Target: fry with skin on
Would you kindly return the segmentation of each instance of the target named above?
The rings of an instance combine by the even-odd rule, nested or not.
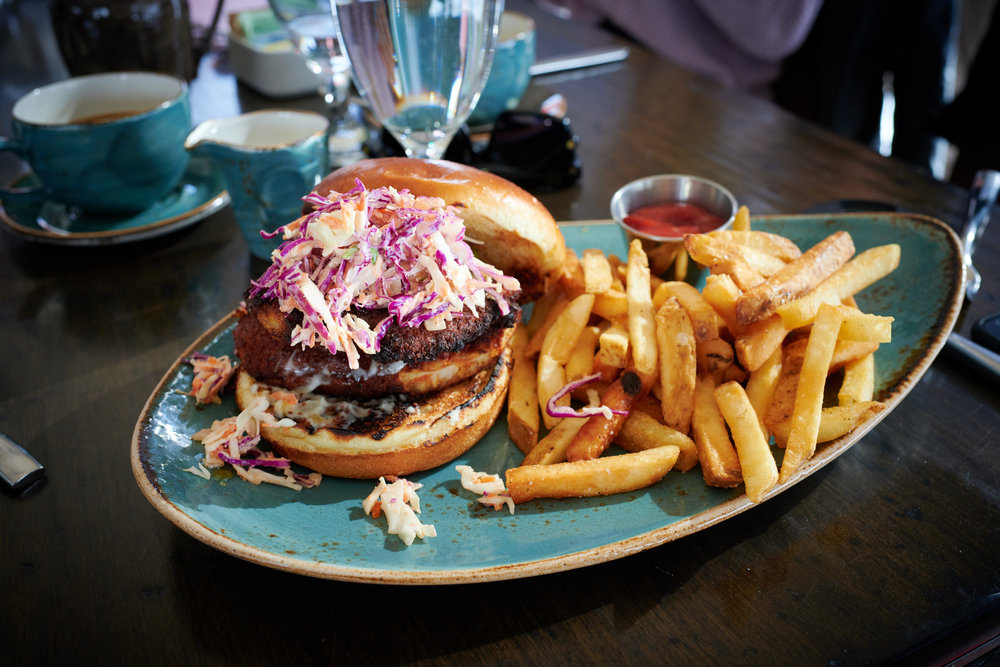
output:
[[[779,306],[777,311],[789,329],[794,329],[810,323],[814,318],[821,303],[838,303],[859,292],[890,273],[897,268],[900,260],[900,247],[895,243],[866,250],[858,254],[823,281],[811,292],[795,300]]]
[[[685,434],[662,423],[646,412],[634,409],[626,419],[621,430],[615,438],[613,442],[627,451],[636,452],[663,446],[676,446],[680,450],[674,468],[683,472],[690,470],[698,463],[698,454],[697,447],[692,439]]]
[[[646,487],[662,479],[674,465],[679,453],[678,447],[668,445],[638,452],[581,461],[557,463],[549,465],[531,465],[508,469],[505,473],[508,493],[516,505],[535,498],[589,497],[626,492]]]
[[[632,351],[632,362],[639,375],[650,376],[657,372],[657,352],[654,315],[650,283],[650,273],[647,258],[639,239],[634,239],[630,245],[627,267],[626,294],[628,301],[628,315],[627,320],[630,346]]]
[[[714,394],[716,384],[712,377],[706,374],[699,374],[696,382],[694,411],[692,421],[692,430],[705,483],[710,486],[719,487],[737,487],[743,481],[738,455],[729,437],[723,417],[716,402]]]
[[[513,335],[511,345],[513,361],[507,399],[507,416],[509,437],[523,453],[527,453],[537,444],[540,422],[538,399],[536,384],[536,370],[526,352],[528,337],[526,329],[519,324]]]
[[[718,338],[713,340],[696,342],[696,352],[698,368],[709,373],[725,372],[732,367],[734,359],[734,353],[732,345],[728,341]]]
[[[689,433],[694,404],[694,393],[697,368],[696,347],[693,329],[688,315],[675,297],[669,297],[656,312],[656,339],[659,350],[659,384],[661,400],[662,419],[665,424],[682,433]]]
[[[765,277],[772,275],[783,268],[787,264],[784,260],[746,245],[737,244],[718,236],[714,236],[707,234],[697,234],[685,239],[685,246],[693,259],[704,265],[727,264],[747,266]]]
[[[841,323],[841,314],[837,307],[824,304],[819,308],[808,338],[802,363],[784,457],[779,478],[784,483],[815,452],[822,409],[824,389]]]
[[[781,305],[801,297],[814,288],[850,259],[854,252],[854,244],[849,234],[843,231],[837,231],[818,243],[763,282],[745,291],[736,304],[737,319],[745,325],[765,318],[776,312],[777,308]]]
[[[755,503],[761,502],[766,494],[777,482],[779,473],[765,435],[761,429],[757,415],[743,387],[738,382],[726,382],[715,389],[714,396],[719,409],[730,430],[738,456],[748,498]]]
[[[601,404],[624,414],[615,414],[609,419],[602,415],[595,415],[586,418],[583,426],[566,452],[567,461],[576,461],[598,458],[613,441],[636,402],[648,391],[638,373],[634,369],[630,368],[622,372],[601,396]]]

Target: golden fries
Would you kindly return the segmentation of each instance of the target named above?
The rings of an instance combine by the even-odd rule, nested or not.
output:
[[[779,474],[776,464],[757,416],[744,388],[738,382],[727,382],[715,389],[714,396],[719,409],[729,427],[737,453],[748,498],[753,502],[760,502],[768,490],[777,482]]]
[[[697,364],[693,327],[687,314],[675,297],[669,297],[656,312],[656,338],[659,350],[660,381],[660,395],[663,423],[685,434],[689,432],[694,405],[694,394]]]
[[[549,465],[530,465],[509,469],[505,473],[509,495],[516,504],[536,498],[588,497],[627,492],[642,488],[658,481],[672,468],[679,454],[679,448],[668,445],[638,452],[581,461],[557,463]]]
[[[831,235],[808,250],[765,281],[748,289],[736,303],[736,317],[741,323],[748,324],[762,319],[776,312],[777,307],[805,294],[828,277],[848,260],[854,252],[853,241],[848,233],[841,231]]]
[[[527,355],[528,332],[523,326],[519,325],[514,333],[511,344],[513,363],[507,398],[507,419],[509,436],[522,452],[528,453],[537,443],[540,423],[538,397],[536,385],[536,371]]]
[[[698,466],[705,484],[722,488],[744,485],[749,501],[758,503],[802,469],[820,443],[838,439],[871,419],[886,407],[875,398],[875,350],[891,340],[893,317],[864,312],[854,295],[893,270],[899,263],[899,246],[891,244],[855,254],[851,235],[838,231],[803,251],[788,238],[751,229],[747,207],[740,207],[731,230],[689,235],[673,249],[632,240],[627,261],[593,248],[568,256],[560,274],[559,289],[535,304],[532,318],[514,334],[514,369],[508,401],[508,422],[511,439],[525,455],[521,465],[506,472],[511,498],[517,503],[536,498],[584,497],[633,490],[658,481],[672,469],[679,475]],[[710,270],[703,291],[682,280],[688,256]],[[785,452],[778,466],[771,441]],[[546,404],[557,394],[561,397],[550,415]],[[665,279],[672,263],[679,279]]]

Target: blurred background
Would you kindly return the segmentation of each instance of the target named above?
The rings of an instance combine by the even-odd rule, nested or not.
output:
[[[1000,131],[993,119],[993,69],[1000,64],[996,0],[763,0],[751,3],[735,0],[533,0],[562,19],[599,25],[733,90],[735,105],[743,94],[769,98],[788,111],[865,144],[883,155],[897,157],[938,178],[967,188],[976,169],[1000,167]],[[83,59],[99,33],[107,69],[162,69],[190,79],[209,80],[214,72],[199,71],[204,53],[212,51],[211,68],[222,75],[232,72],[232,31],[251,34],[266,27],[267,0],[0,0],[0,99],[11,101],[38,85],[84,72]],[[0,134],[10,134],[10,108],[0,110]],[[280,95],[316,95],[313,90],[284,90]],[[242,84],[254,85],[245,72],[235,72]],[[252,46],[278,54],[282,45]],[[232,85],[231,78],[218,77],[212,85]],[[219,117],[239,110],[207,109]],[[99,58],[88,58],[89,68],[101,67]]]

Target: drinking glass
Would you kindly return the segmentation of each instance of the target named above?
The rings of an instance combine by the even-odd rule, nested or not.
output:
[[[367,133],[364,127],[350,115],[348,101],[351,83],[351,64],[339,45],[336,17],[329,0],[267,0],[278,20],[288,33],[296,51],[321,81],[320,92],[326,104],[330,121],[328,140],[330,167],[338,166],[358,159]]]
[[[400,142],[409,157],[440,158],[457,130],[466,120],[483,90],[491,65],[503,0],[334,0],[342,44],[351,62],[355,85],[378,120]]]

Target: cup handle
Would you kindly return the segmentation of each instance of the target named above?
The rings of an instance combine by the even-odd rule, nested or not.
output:
[[[4,185],[0,185],[0,199],[41,200],[45,198],[44,186],[39,186],[19,188],[11,188]],[[15,140],[2,137],[0,137],[0,152],[10,152],[25,160],[27,153],[27,146]]]

